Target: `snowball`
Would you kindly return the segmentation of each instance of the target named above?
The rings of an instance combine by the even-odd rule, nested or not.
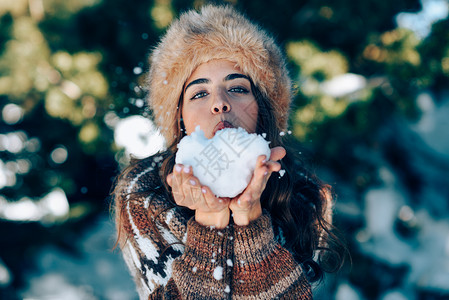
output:
[[[219,280],[223,279],[223,267],[219,266],[218,266],[214,269],[213,273],[213,277],[217,280]]]
[[[257,134],[250,134],[241,128],[226,128],[217,132],[212,139],[207,139],[201,129],[197,126],[195,131],[190,135],[183,138],[178,145],[178,151],[175,160],[177,164],[182,164],[192,166],[194,176],[196,176],[202,184],[209,187],[216,196],[221,197],[234,197],[241,193],[247,186],[251,178],[256,165],[258,156],[263,155],[269,158],[271,153],[268,143],[263,137]]]

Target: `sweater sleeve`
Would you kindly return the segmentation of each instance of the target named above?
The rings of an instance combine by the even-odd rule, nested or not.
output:
[[[140,164],[117,183],[118,188],[114,191],[116,214],[116,222],[119,235],[119,243],[125,261],[136,284],[140,299],[228,299],[229,295],[231,282],[233,245],[232,228],[228,227],[220,230],[199,225],[186,210],[178,207],[172,207],[163,193],[154,192],[160,184],[158,177],[149,166]]]
[[[289,251],[282,247],[279,243],[275,241],[270,216],[265,212],[261,217],[246,226],[235,226],[234,263],[233,276],[233,299],[312,299],[311,287],[302,271],[301,265],[297,263]]]
[[[184,246],[182,242],[172,230],[171,225],[171,220],[167,219],[167,215],[176,214],[174,209],[168,211],[154,218],[148,203],[151,197],[132,197],[127,200],[122,209],[121,216],[121,220],[118,224],[122,237],[120,243],[124,259],[136,284],[140,299],[148,299],[150,295],[157,291],[159,293],[158,288],[166,286],[172,275],[172,265],[175,259],[181,255],[184,251]],[[167,222],[161,221],[163,217]]]
[[[229,227],[220,230],[199,225],[193,218],[188,222],[187,229],[187,240],[185,246],[185,252],[173,262],[172,271],[172,276],[165,286],[160,286],[151,294],[148,299],[230,299],[232,266],[232,260],[229,258],[232,254],[231,231]]]
[[[233,243],[232,230],[229,226],[223,229],[216,229],[198,224],[193,217],[188,221],[187,238],[184,254],[173,263],[173,280],[184,299],[230,299],[231,284]]]
[[[138,161],[123,172],[115,185],[114,194],[115,216],[118,235],[118,243],[122,251],[122,255],[135,282],[140,299],[148,299],[151,294],[156,293],[159,287],[164,287],[171,278],[172,262],[184,252],[183,240],[186,233],[186,224],[187,220],[183,221],[183,215],[179,209],[173,208],[160,191],[162,185],[157,172],[156,157],[151,157],[147,159]]]
[[[176,234],[170,231],[170,227],[164,225],[156,219],[156,227],[152,229],[152,226],[145,217],[145,207],[131,202],[128,207],[131,212],[129,220],[130,233],[125,245],[122,249],[125,260],[135,280],[140,299],[228,299],[230,290],[232,260],[228,257],[232,255],[231,229],[227,228],[220,230],[200,225],[192,219],[186,225],[187,234],[184,243],[176,239]],[[176,241],[181,244],[166,247]]]

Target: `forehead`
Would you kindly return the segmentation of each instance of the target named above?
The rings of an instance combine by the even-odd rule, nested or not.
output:
[[[199,78],[207,78],[224,77],[229,74],[234,73],[242,73],[240,69],[235,63],[228,60],[223,60],[213,60],[203,63],[196,68],[192,73],[187,81],[193,80]]]

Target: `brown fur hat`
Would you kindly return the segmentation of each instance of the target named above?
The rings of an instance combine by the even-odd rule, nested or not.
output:
[[[203,7],[199,12],[192,10],[182,14],[179,19],[173,22],[159,44],[154,50],[150,58],[150,68],[148,78],[148,102],[154,113],[154,118],[166,140],[168,147],[174,142],[176,133],[177,124],[176,111],[185,82],[200,64],[216,59],[225,59],[236,63],[237,67],[245,74],[249,76],[262,93],[271,102],[279,131],[286,130],[291,96],[291,82],[286,67],[286,63],[281,51],[272,38],[264,31],[229,6],[215,6],[209,5]]]

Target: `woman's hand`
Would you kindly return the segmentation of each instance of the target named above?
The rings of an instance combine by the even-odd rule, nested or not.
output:
[[[195,220],[202,225],[207,226],[214,226],[217,228],[225,228],[229,223],[230,212],[229,209],[229,199],[223,198],[216,198],[209,188],[201,185],[198,179],[193,174],[191,167],[180,164],[176,164],[174,167],[173,172],[167,176],[167,183],[171,186],[174,199],[178,205],[187,207],[192,210],[195,210]]]
[[[239,195],[231,200],[229,207],[232,211],[234,223],[241,226],[247,225],[252,221],[258,218],[262,215],[262,209],[260,201],[260,198],[272,173],[273,172],[277,172],[281,169],[281,165],[278,161],[286,155],[286,150],[282,147],[276,147],[271,149],[270,159],[266,162],[266,156],[262,155],[258,157],[256,167],[251,180],[246,189]]]

